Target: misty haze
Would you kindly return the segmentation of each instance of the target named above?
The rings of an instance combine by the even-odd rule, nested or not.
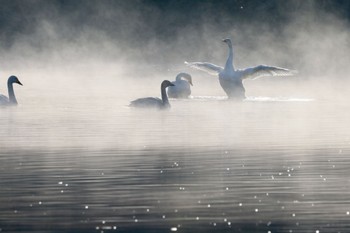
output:
[[[350,1],[312,0],[261,1],[255,0],[209,1],[187,0],[0,0],[0,101],[6,101],[0,109],[0,232],[7,232],[289,232],[350,232],[350,107],[349,103],[350,39]],[[185,62],[206,62],[224,67],[229,55],[227,38],[232,40],[234,69],[243,69],[262,65],[278,67],[290,70],[292,75],[243,79],[246,99],[232,101],[220,84],[218,76],[191,68]],[[177,98],[170,94],[169,103],[163,110],[129,107],[130,102],[140,98],[153,97],[161,98],[161,84],[165,79],[174,82],[179,73],[189,74],[192,82],[190,94]],[[15,98],[7,84],[9,78]],[[168,82],[166,88],[173,87]]]

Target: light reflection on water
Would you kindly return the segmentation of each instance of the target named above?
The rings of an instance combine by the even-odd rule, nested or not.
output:
[[[172,110],[161,112],[125,108],[128,103],[122,100],[113,104],[100,104],[100,99],[79,99],[74,104],[50,105],[24,104],[16,108],[1,109],[0,122],[0,177],[0,228],[4,231],[15,231],[130,232],[307,232],[347,232],[350,228],[350,205],[348,199],[350,192],[350,158],[350,127],[347,122],[350,115],[347,104],[304,99],[251,98],[241,103],[233,103],[220,98],[195,97],[188,100],[172,100]]]

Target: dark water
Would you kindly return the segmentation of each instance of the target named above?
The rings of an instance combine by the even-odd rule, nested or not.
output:
[[[0,118],[0,178],[0,227],[2,232],[271,232],[350,232],[350,142],[349,105],[343,102],[296,99],[252,98],[242,103],[231,103],[220,98],[197,98],[180,101],[172,101],[172,110],[163,112],[127,109],[125,100],[115,103],[107,96],[108,103],[99,104],[101,99],[87,99],[82,97],[73,104],[66,100],[61,104],[50,104],[50,100],[40,106],[31,98],[17,108],[2,108]]]

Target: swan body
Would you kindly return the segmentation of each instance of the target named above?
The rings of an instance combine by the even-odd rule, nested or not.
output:
[[[156,97],[152,97],[140,98],[133,101],[132,100],[129,106],[131,107],[142,108],[149,108],[162,109],[166,109],[170,108],[170,106],[167,95],[166,90],[167,87],[173,86],[175,85],[170,82],[171,81],[165,80],[161,83],[161,93],[162,99]]]
[[[186,73],[180,73],[176,76],[176,80],[171,83],[175,85],[173,86],[169,86],[167,90],[168,96],[171,98],[187,98],[189,97],[191,93],[191,89],[190,85],[194,85],[192,83],[192,78],[190,74]]]
[[[185,62],[189,67],[201,70],[213,75],[218,75],[219,81],[221,86],[227,95],[229,99],[245,99],[245,89],[243,85],[243,80],[248,78],[255,79],[260,77],[269,76],[289,76],[293,75],[297,73],[296,71],[278,67],[272,66],[261,65],[240,70],[241,69],[235,69],[233,65],[233,50],[232,43],[230,39],[224,39],[223,42],[227,44],[229,49],[229,54],[226,62],[225,67],[218,66],[214,64],[206,62]]]
[[[8,89],[8,97],[0,94],[0,106],[12,105],[16,105],[18,104],[15,95],[13,87],[13,84],[16,83],[20,85],[22,85],[22,84],[18,79],[16,76],[10,76],[8,79],[7,85]]]

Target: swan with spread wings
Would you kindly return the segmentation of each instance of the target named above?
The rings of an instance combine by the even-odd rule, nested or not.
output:
[[[227,38],[222,41],[227,44],[229,49],[229,53],[228,58],[226,62],[225,67],[218,66],[214,64],[206,62],[185,62],[189,67],[205,71],[210,74],[214,75],[218,75],[220,84],[223,89],[227,95],[229,99],[245,99],[245,89],[243,85],[243,80],[249,78],[255,79],[260,77],[267,76],[289,76],[293,75],[297,73],[297,71],[273,66],[260,65],[255,67],[250,67],[242,70],[234,68],[233,63],[233,48],[231,40]]]

